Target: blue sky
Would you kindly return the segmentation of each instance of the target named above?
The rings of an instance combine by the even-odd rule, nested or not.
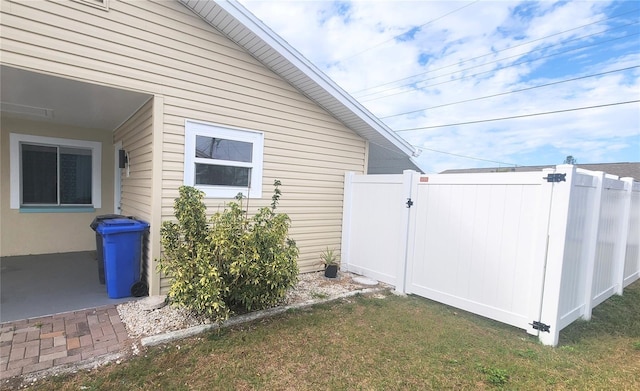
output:
[[[567,155],[573,155],[579,163],[640,161],[640,71],[640,1],[300,1],[268,1],[242,0],[243,5],[405,139],[422,151],[418,161],[424,171],[431,173],[453,168],[551,164],[561,164]]]

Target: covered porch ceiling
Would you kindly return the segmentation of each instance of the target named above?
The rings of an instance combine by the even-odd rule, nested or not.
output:
[[[0,65],[0,110],[2,116],[40,121],[73,126],[84,128],[101,129],[112,131],[134,114],[152,95],[127,90],[79,81],[7,66]]]

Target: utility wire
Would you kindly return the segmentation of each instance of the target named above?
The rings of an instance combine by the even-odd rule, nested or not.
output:
[[[488,159],[479,158],[465,155],[457,154],[434,149],[428,148],[422,146],[412,145],[416,148],[433,152],[449,155],[468,159],[489,162],[504,165],[508,165],[516,167],[518,167],[518,164],[508,163],[490,160]]]
[[[405,90],[395,93],[368,99],[359,99],[360,102],[367,102],[411,92],[415,92],[416,89],[423,89],[449,83],[474,77],[485,74],[492,73],[515,66],[534,62],[564,54],[571,52],[606,43],[639,35],[640,33],[636,33],[610,39],[592,44],[570,49],[529,60],[525,60],[512,63],[512,64],[486,71],[480,72],[473,74],[450,79],[442,82],[422,86],[409,90]],[[434,79],[446,75],[442,75],[427,79],[423,81]],[[385,91],[387,91],[395,89],[400,87],[395,87]],[[510,57],[499,60],[493,62],[501,61]],[[483,64],[484,66],[494,62]],[[464,70],[472,69],[470,67]],[[459,72],[454,72],[454,74]]]
[[[351,94],[355,95],[359,93],[399,82],[441,70],[455,66],[458,66],[470,61],[476,60],[481,58],[526,45],[549,38],[582,28],[626,15],[630,13],[634,13],[640,11],[640,9],[637,9],[619,14],[590,23],[556,33],[543,37],[529,41],[500,50],[491,52],[444,66],[421,73],[410,76],[363,89],[355,91]]]
[[[457,123],[411,128],[396,130],[394,132],[400,132],[418,130],[423,130],[437,128],[456,126],[489,122],[530,117],[538,116],[561,113],[575,111],[592,109],[627,104],[640,102],[640,100],[633,100],[631,101],[617,102],[613,103],[598,105],[582,107],[544,112],[520,115],[490,119],[478,120]]]
[[[548,83],[530,87],[504,92],[491,95],[443,104],[424,108],[407,112],[400,113],[382,117],[378,117],[381,119],[393,118],[394,117],[421,112],[432,109],[450,106],[453,105],[486,99],[505,95],[515,93],[531,90],[574,81],[619,72],[625,71],[637,68],[640,68],[640,65],[603,72],[559,81]]]
[[[389,42],[393,41],[414,30],[418,30],[427,25],[442,19],[452,14],[470,6],[478,2],[480,0],[476,0],[472,2],[449,12],[435,19],[429,21],[421,25],[412,27],[409,29],[389,39],[374,45],[368,48],[338,60],[335,62],[339,63],[352,58],[360,55],[368,51],[372,50]]]
[[[446,76],[452,75],[473,69],[496,63],[513,58],[532,54],[534,51],[522,53],[505,57],[452,72],[431,77],[414,82],[363,95],[358,98],[362,101],[370,101],[392,96],[399,94],[398,93],[362,100],[361,98],[374,95],[419,83],[440,78]],[[525,60],[495,69],[500,70],[514,66],[528,63],[578,50],[593,46],[597,46],[614,40],[623,39],[630,36],[639,35],[636,33],[614,38],[609,40],[596,42],[592,44],[570,49],[563,51],[532,59]],[[580,40],[604,33],[620,28],[640,23],[640,22],[634,22],[626,25],[579,37],[566,41],[551,45],[535,50],[540,51],[548,49],[574,41]],[[482,72],[471,75],[462,77],[455,79],[451,79],[450,81],[460,80],[482,74],[487,72]],[[430,85],[421,87],[424,88],[431,86]],[[404,93],[408,91],[401,91],[400,93]],[[433,84],[438,85],[443,83]]]

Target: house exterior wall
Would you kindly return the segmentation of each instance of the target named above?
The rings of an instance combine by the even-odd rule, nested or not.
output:
[[[173,203],[183,182],[185,120],[189,119],[264,132],[263,200],[251,200],[251,209],[270,204],[273,179],[281,179],[283,196],[280,211],[288,213],[292,220],[291,235],[301,249],[299,264],[301,271],[317,270],[320,252],[327,247],[340,249],[344,172],[349,171],[360,173],[366,172],[366,141],[345,126],[247,53],[177,2],[171,1],[145,1],[127,2],[111,0],[107,11],[74,1],[60,2],[37,1],[21,2],[1,0],[2,18],[2,62],[8,65],[80,80],[162,96],[161,123],[153,126],[161,131],[161,136],[154,133],[154,165],[162,167],[162,178],[155,178],[160,196],[156,205],[159,220],[173,219]],[[209,199],[206,204],[212,213],[227,200]],[[159,223],[152,227],[152,237],[159,232]],[[168,282],[163,279],[163,290]]]
[[[117,129],[113,135],[115,144],[122,147],[127,153],[128,160],[127,167],[116,171],[116,175],[120,175],[120,214],[131,216],[148,223],[155,223],[153,209],[153,144],[154,114],[154,100],[152,99],[145,104],[130,118]],[[159,280],[152,271],[152,260],[154,251],[159,254],[159,243],[154,243],[150,235],[145,235],[143,247],[147,250],[143,252],[146,269],[145,273],[148,285],[155,288]]]
[[[115,131],[113,136],[116,143],[122,142],[122,148],[128,153],[128,167],[119,170],[121,179],[121,214],[130,215],[148,222],[151,218],[152,210],[151,184],[152,180],[152,153],[153,147],[152,143],[153,117],[153,101],[150,100]]]
[[[0,168],[2,180],[0,184],[0,219],[2,228],[0,235],[0,256],[7,256],[96,250],[95,233],[88,227],[97,214],[111,213],[113,206],[113,169],[114,165],[112,133],[104,130],[88,129],[46,123],[3,116],[0,120]],[[10,133],[102,142],[102,157],[101,168],[102,184],[101,188],[102,206],[93,213],[22,213],[17,209],[10,209],[10,147],[9,139]]]

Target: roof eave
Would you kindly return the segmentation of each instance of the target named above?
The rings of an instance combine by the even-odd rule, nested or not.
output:
[[[409,156],[417,157],[420,152],[399,136],[334,82],[301,54],[250,12],[236,1],[222,0],[217,1],[209,0],[180,0],[184,5],[246,50],[254,57],[286,80],[302,93],[322,107],[343,123],[367,140],[388,149],[395,149]],[[256,47],[256,39],[269,47],[277,53],[285,63],[285,65],[278,66],[282,69],[290,65],[302,72],[303,80],[291,80],[290,75],[286,75],[276,69],[257,53],[251,50]],[[214,19],[220,20],[222,12],[237,21],[245,31],[240,34],[236,28],[235,36],[242,35],[242,42],[235,38],[232,31],[237,27],[227,23],[223,26],[215,25]],[[338,113],[336,108],[329,107],[319,101],[327,102],[338,108],[347,108],[347,113]],[[250,48],[243,43],[247,42],[254,42]],[[247,33],[254,36],[247,40]]]

